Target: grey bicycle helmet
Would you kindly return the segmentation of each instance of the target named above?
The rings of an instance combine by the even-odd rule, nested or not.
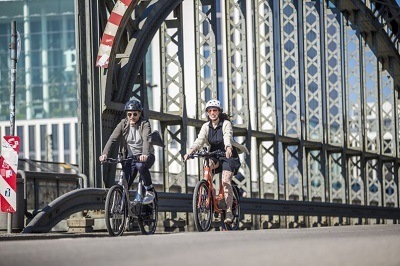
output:
[[[136,100],[129,100],[125,105],[125,109],[124,107],[125,112],[128,111],[138,111],[142,112],[143,111],[143,107],[140,101]]]

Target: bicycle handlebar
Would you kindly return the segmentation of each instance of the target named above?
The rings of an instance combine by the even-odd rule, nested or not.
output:
[[[139,160],[139,156],[132,156],[125,158],[123,158],[119,156],[118,158],[107,158],[101,163],[121,163],[125,161],[133,161],[138,162]]]
[[[203,150],[204,151],[196,151],[196,152],[189,155],[188,154],[188,159],[191,159],[201,157],[208,158],[212,157],[216,157],[217,158],[226,156],[226,153],[224,151],[218,150],[212,152],[208,152]]]

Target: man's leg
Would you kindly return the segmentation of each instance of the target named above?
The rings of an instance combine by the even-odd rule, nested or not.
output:
[[[148,204],[152,202],[154,200],[155,196],[154,188],[153,188],[151,176],[149,169],[154,163],[155,159],[154,155],[150,155],[146,163],[140,162],[136,163],[136,169],[138,170],[140,175],[143,180],[144,186],[146,190],[143,201],[143,204]]]

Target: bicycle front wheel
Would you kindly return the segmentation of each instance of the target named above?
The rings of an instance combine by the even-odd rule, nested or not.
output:
[[[145,205],[142,206],[141,214],[138,218],[138,223],[142,234],[147,235],[154,234],[156,230],[158,218],[158,212],[157,193],[156,196],[152,203]]]
[[[212,197],[207,197],[212,194],[209,191],[209,186],[206,180],[200,180],[196,185],[194,190],[193,199],[193,210],[194,222],[196,229],[200,232],[207,231],[210,229],[212,220],[213,212],[213,204]]]
[[[105,221],[107,230],[110,236],[119,236],[123,234],[125,230],[127,217],[128,213],[128,208],[126,200],[123,196],[123,188],[119,185],[115,185],[110,188],[107,194],[105,206]]]

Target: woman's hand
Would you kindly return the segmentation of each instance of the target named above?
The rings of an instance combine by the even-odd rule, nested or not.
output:
[[[231,158],[232,154],[232,147],[228,146],[226,149],[226,158],[229,158],[227,159]]]
[[[188,158],[189,156],[190,155],[194,152],[191,148],[188,153],[183,156],[185,162]]]

